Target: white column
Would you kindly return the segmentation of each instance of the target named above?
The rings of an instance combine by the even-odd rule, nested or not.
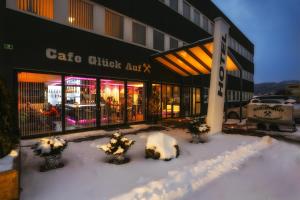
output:
[[[152,28],[148,26],[146,28],[146,38],[147,38],[146,42],[146,46],[151,49],[153,48],[153,28]]]
[[[208,106],[207,123],[211,128],[210,134],[214,134],[222,131],[222,127],[224,114],[224,110],[226,79],[226,62],[228,46],[229,34],[229,26],[223,18],[215,18],[214,37],[214,43],[213,41],[214,48],[212,64],[211,76],[209,93]]]
[[[164,41],[165,51],[170,49],[170,36],[166,34],[165,33]]]
[[[17,10],[18,9],[17,6],[17,0],[6,0],[6,7],[12,9]]]
[[[132,20],[130,18],[126,17],[124,17],[124,40],[128,42],[132,42]]]
[[[178,0],[178,12],[181,14],[183,14],[183,0]]]

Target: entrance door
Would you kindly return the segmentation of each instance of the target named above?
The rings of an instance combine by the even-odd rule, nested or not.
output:
[[[162,88],[162,118],[172,118],[179,117],[180,115],[180,88],[179,86],[169,85],[164,85],[163,83]]]

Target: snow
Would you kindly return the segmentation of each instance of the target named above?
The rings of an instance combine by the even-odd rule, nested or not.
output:
[[[148,137],[146,145],[146,149],[150,149],[155,151],[156,152],[160,153],[160,159],[162,160],[175,158],[176,156],[176,150],[175,146],[178,145],[176,139],[161,132],[157,132],[159,133],[155,133],[149,136]]]
[[[218,134],[211,137],[210,142],[203,144],[193,144],[189,143],[191,136],[187,131],[180,129],[171,129],[162,132],[176,138],[182,154],[178,158],[168,162],[157,160],[145,159],[145,148],[147,137],[153,133],[141,133],[137,135],[127,135],[136,142],[128,152],[131,162],[124,165],[114,165],[104,162],[106,154],[100,154],[96,147],[98,144],[110,142],[110,138],[105,138],[77,143],[69,142],[68,147],[63,153],[63,159],[66,164],[64,168],[43,173],[39,172],[39,166],[43,163],[43,159],[35,156],[29,147],[22,147],[22,171],[21,184],[22,189],[21,200],[48,200],[52,199],[61,200],[69,199],[76,200],[86,199],[91,200],[128,199],[127,197],[135,197],[130,199],[175,199],[204,199],[217,200],[222,199],[226,200],[245,199],[263,200],[267,199],[278,200],[284,199],[289,200],[298,200],[300,195],[300,175],[299,171],[300,161],[300,150],[299,146],[266,138],[261,138],[250,136]]]
[[[54,149],[62,147],[67,143],[62,139],[58,137],[53,137],[51,138],[42,138],[37,144],[37,148],[36,146],[35,150],[40,151],[41,151],[41,154],[47,154],[51,153],[52,149]]]
[[[12,150],[8,155],[0,159],[0,172],[2,172],[10,170],[13,168],[13,163],[14,159],[18,156],[18,151],[16,150]]]

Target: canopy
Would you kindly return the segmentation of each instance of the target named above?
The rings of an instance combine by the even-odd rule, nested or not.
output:
[[[203,74],[208,74],[211,72],[212,64],[212,57],[214,49],[213,46],[213,37],[209,37],[211,38],[204,39],[188,45],[175,49],[156,54],[151,57],[152,60],[157,62],[178,74],[185,77],[189,76],[193,76]],[[228,48],[227,64],[226,68],[228,71],[232,71],[239,70],[240,66]]]

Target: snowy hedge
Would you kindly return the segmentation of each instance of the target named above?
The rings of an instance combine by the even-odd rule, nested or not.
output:
[[[61,153],[67,146],[67,142],[61,138],[57,137],[53,137],[51,138],[44,138],[42,139],[32,147],[34,151],[35,154],[43,157],[46,156],[56,155],[61,154]]]
[[[179,152],[179,147],[177,141],[172,137],[167,135],[160,132],[150,135],[147,139],[145,154],[146,152],[146,158],[150,158],[164,160],[168,161],[179,156],[180,150]]]
[[[129,159],[125,157],[125,154],[129,149],[135,142],[135,141],[123,136],[122,135],[121,133],[117,132],[112,135],[109,143],[107,144],[97,146],[98,149],[102,150],[108,155],[112,156],[109,162],[116,164],[121,164],[125,163],[129,161]]]

